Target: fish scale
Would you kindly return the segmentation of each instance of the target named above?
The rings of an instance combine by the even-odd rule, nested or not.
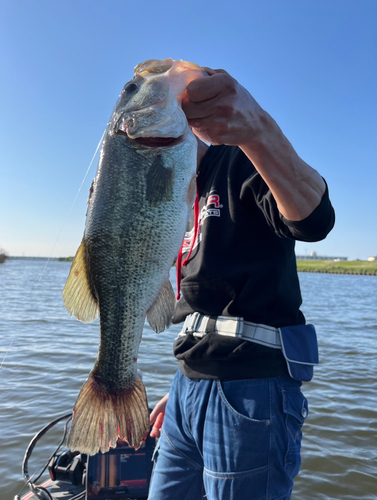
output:
[[[146,316],[153,330],[160,332],[170,325],[175,305],[174,293],[168,278],[170,269],[176,258],[186,230],[195,194],[197,142],[188,125],[179,101],[189,81],[204,75],[203,69],[191,63],[168,59],[161,61],[148,61],[137,67],[133,78],[124,88],[116,104],[105,133],[97,173],[92,186],[83,239],[74,259],[63,294],[64,303],[69,313],[84,322],[92,322],[99,313],[100,323],[100,340],[97,360],[76,401],[68,442],[69,449],[91,455],[108,450],[116,445],[118,439],[125,439],[130,446],[139,447],[149,431],[149,413],[145,389],[137,371],[138,351]]]

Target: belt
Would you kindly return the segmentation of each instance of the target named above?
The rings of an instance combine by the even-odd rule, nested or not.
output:
[[[313,367],[318,364],[318,346],[316,332],[314,326],[310,324],[302,324],[277,328],[266,325],[246,321],[240,317],[214,316],[207,316],[196,312],[187,316],[178,338],[191,334],[195,337],[201,338],[210,333],[233,337],[253,342],[277,349],[280,349],[286,361],[289,374],[293,379],[300,381],[310,381],[313,376]]]
[[[196,312],[187,316],[182,329],[178,336],[178,338],[191,334],[197,338],[201,338],[210,333],[215,333],[221,335],[233,337],[261,344],[273,348],[282,349],[280,329],[266,325],[246,321],[241,317],[216,316],[212,317]]]

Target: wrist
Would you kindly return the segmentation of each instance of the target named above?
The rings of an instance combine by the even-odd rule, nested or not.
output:
[[[244,137],[238,145],[248,156],[253,153],[258,156],[261,154],[266,153],[271,154],[271,150],[275,149],[279,144],[281,147],[284,143],[286,145],[290,144],[275,121],[267,112],[261,108],[257,118],[258,119],[253,118],[252,123]]]

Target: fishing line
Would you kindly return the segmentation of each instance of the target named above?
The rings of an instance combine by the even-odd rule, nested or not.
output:
[[[88,168],[85,174],[81,184],[66,217],[56,239],[44,268],[42,271],[40,278],[37,284],[38,284],[43,275],[48,264],[51,259],[54,250],[64,228],[76,202],[79,195],[88,175],[94,160],[102,143],[104,136],[106,132],[106,128],[99,142],[96,149]]]
[[[95,152],[89,165],[79,188],[71,206],[67,214],[53,246],[51,250],[50,254],[42,271],[35,285],[36,288],[41,281],[47,267],[52,257],[52,255],[57,244],[71,214],[75,204],[85,182],[95,158],[101,146],[104,137],[106,132],[106,127],[105,129],[95,151]],[[12,335],[9,346],[6,352],[0,365],[1,370],[8,354],[9,353],[20,327],[21,322],[19,322],[16,329],[16,332]]]

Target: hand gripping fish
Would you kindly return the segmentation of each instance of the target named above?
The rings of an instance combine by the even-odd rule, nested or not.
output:
[[[97,360],[76,401],[68,443],[68,448],[92,455],[115,447],[118,439],[126,440],[130,446],[139,447],[149,431],[149,414],[145,388],[137,372],[137,358],[145,317],[156,332],[160,332],[170,325],[175,303],[175,296],[168,277],[181,245],[188,222],[196,190],[197,141],[190,129],[180,105],[180,98],[190,81],[206,74],[198,65],[178,60],[150,60],[137,66],[132,80],[125,85],[117,102],[107,127],[101,152],[97,173],[92,186],[83,239],[74,259],[63,293],[64,303],[69,313],[84,322],[91,322],[100,314],[100,340]]]

